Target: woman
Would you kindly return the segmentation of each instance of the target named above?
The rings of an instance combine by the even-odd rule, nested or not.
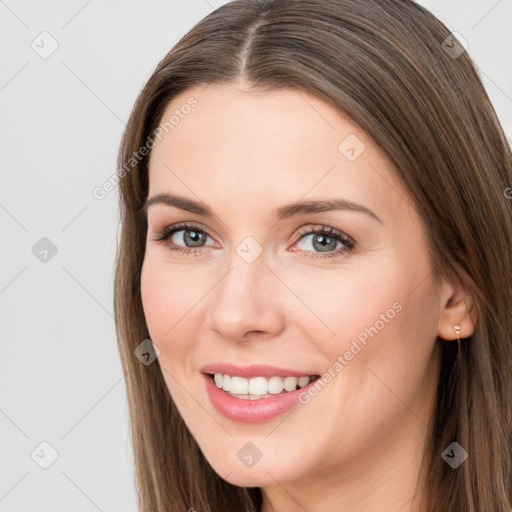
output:
[[[125,132],[119,156],[122,226],[115,280],[115,309],[119,346],[126,375],[141,511],[268,511],[449,512],[508,512],[511,506],[512,344],[511,202],[512,168],[510,148],[470,58],[448,29],[425,9],[408,0],[238,1],[226,4],[202,20],[162,59],[137,99]]]

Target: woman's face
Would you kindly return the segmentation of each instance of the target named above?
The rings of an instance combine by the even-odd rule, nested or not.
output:
[[[149,199],[163,195],[147,207],[148,230],[141,282],[143,306],[151,338],[160,351],[159,362],[167,387],[185,423],[215,471],[231,483],[244,486],[263,486],[302,480],[348,478],[387,465],[390,469],[409,464],[418,454],[434,400],[438,372],[437,327],[441,308],[438,287],[434,284],[423,224],[385,155],[359,127],[317,97],[290,89],[271,92],[252,92],[229,86],[212,85],[190,89],[173,100],[163,116],[162,125],[174,116],[152,149],[149,172]],[[168,227],[176,230],[164,241],[155,241]],[[313,375],[322,377],[301,388]]]

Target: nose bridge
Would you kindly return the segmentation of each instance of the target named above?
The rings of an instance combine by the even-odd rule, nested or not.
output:
[[[209,319],[210,327],[227,339],[240,340],[251,331],[258,331],[275,335],[282,329],[283,325],[282,313],[275,302],[276,296],[275,283],[272,284],[273,275],[266,267],[264,256],[262,254],[253,261],[247,260],[234,253],[230,268],[212,292],[209,308]]]

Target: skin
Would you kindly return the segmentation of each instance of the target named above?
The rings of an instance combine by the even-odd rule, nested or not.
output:
[[[439,368],[439,347],[436,337],[457,340],[453,325],[461,325],[461,338],[471,335],[475,324],[469,312],[472,300],[459,282],[434,282],[423,223],[385,154],[358,126],[317,97],[290,89],[268,92],[251,91],[245,83],[193,87],[168,104],[164,120],[194,95],[199,104],[153,147],[149,169],[149,198],[165,191],[207,204],[216,214],[210,219],[170,206],[156,203],[148,208],[148,233],[141,279],[142,302],[151,338],[160,350],[159,361],[166,384],[186,424],[214,470],[227,481],[238,486],[261,486],[264,494],[263,512],[295,511],[416,512],[414,496],[428,420],[432,412]],[[349,349],[357,335],[374,324],[397,302],[402,308],[307,405],[298,404],[291,412],[270,421],[252,425],[229,420],[215,410],[208,399],[199,369],[206,364],[221,361],[268,364],[321,374]],[[272,216],[273,209],[299,199],[344,198],[370,208],[382,223],[359,211],[339,210],[291,217],[276,223]],[[357,241],[353,251],[322,259],[308,258],[327,254],[313,244],[314,233],[294,238],[301,228],[317,228],[323,226],[339,230]],[[166,227],[179,222],[193,222],[209,236],[199,254],[186,254],[168,249],[174,244],[187,249],[182,230],[164,243],[152,240]],[[358,137],[366,148],[355,161],[349,161],[337,147],[350,133]],[[246,263],[235,250],[247,236],[252,236],[264,251],[253,263]],[[236,453],[249,441],[263,454],[250,469],[241,463]]]

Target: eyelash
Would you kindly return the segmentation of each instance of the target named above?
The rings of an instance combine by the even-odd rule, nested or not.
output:
[[[308,258],[317,259],[322,259],[340,256],[346,253],[353,251],[356,245],[355,240],[347,235],[333,228],[323,226],[315,228],[306,228],[297,233],[295,238],[295,242],[301,240],[305,234],[319,234],[343,243],[343,247],[326,253],[316,253],[309,251],[300,251],[306,253]],[[162,243],[167,241],[174,233],[181,231],[195,231],[210,236],[207,232],[192,224],[188,223],[179,223],[165,228],[152,238],[153,241]],[[185,255],[199,255],[205,247],[190,248],[186,248],[176,245],[169,246],[169,250],[176,251]]]

